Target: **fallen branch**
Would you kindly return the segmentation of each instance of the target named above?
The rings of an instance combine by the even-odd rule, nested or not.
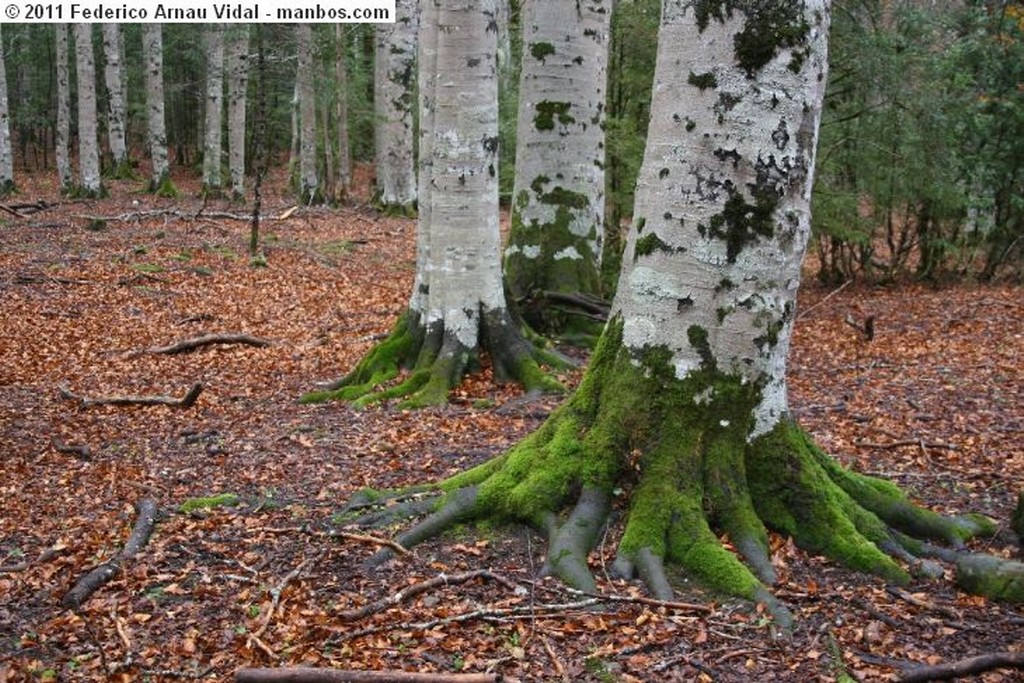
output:
[[[898,680],[902,683],[914,683],[926,681],[949,680],[961,677],[975,675],[995,669],[1004,668],[1024,669],[1024,653],[1018,652],[1001,652],[968,658],[944,664],[915,667],[904,673]]]
[[[482,569],[449,576],[442,574],[429,580],[418,583],[401,590],[386,598],[368,604],[358,609],[342,612],[337,616],[343,621],[355,621],[379,612],[396,605],[405,600],[440,586],[464,583],[477,578],[483,578],[498,582],[507,587],[514,587],[508,580],[498,576],[488,570]]]
[[[84,407],[99,405],[164,405],[181,408],[188,408],[194,405],[203,389],[202,383],[195,383],[184,397],[179,399],[166,396],[111,396],[89,397],[76,394],[63,385],[57,385],[62,397],[73,400],[77,400]]]
[[[89,447],[84,445],[78,445],[66,444],[55,437],[51,439],[52,447],[59,453],[72,455],[78,459],[87,461],[91,459],[91,451]]]
[[[157,508],[156,500],[149,498],[144,498],[136,506],[137,517],[135,524],[124,547],[116,557],[96,567],[78,581],[72,589],[63,597],[61,604],[68,608],[77,609],[98,589],[112,579],[120,570],[122,563],[134,557],[147,543],[155,525]]]
[[[397,555],[407,555],[410,551],[392,539],[380,538],[375,536],[346,532],[337,532],[336,536],[349,540],[379,546],[384,546],[392,549]]]
[[[220,344],[242,344],[259,347],[265,347],[270,346],[272,342],[268,340],[241,333],[216,333],[188,339],[167,346],[150,348],[132,352],[127,357],[132,358],[147,354],[175,354],[189,352],[207,345]]]
[[[358,671],[320,668],[296,667],[294,668],[268,669],[267,668],[241,669],[236,673],[236,683],[500,683],[502,676],[495,674],[417,673],[401,671]]]
[[[855,442],[855,446],[859,447],[889,450],[904,447],[913,447],[952,450],[953,451],[958,450],[956,445],[934,442],[926,442],[922,440],[906,439],[885,444],[881,443],[861,441]]]
[[[843,283],[837,288],[824,297],[817,303],[798,314],[797,320],[801,319],[826,303],[830,299],[838,294],[852,284],[853,280],[848,280]]]

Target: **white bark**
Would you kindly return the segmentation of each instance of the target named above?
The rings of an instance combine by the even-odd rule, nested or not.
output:
[[[418,219],[417,238],[417,261],[410,309],[421,314],[426,308],[428,288],[427,266],[430,258],[431,192],[433,161],[433,133],[436,97],[435,90],[440,11],[439,6],[440,0],[422,0],[418,29],[417,56],[418,66],[417,75],[419,118],[417,172]]]
[[[57,99],[55,143],[55,156],[59,187],[62,193],[68,192],[72,187],[73,180],[70,157],[70,87],[68,35],[67,24],[58,23],[54,25],[55,31],[55,48]]]
[[[79,152],[79,176],[81,188],[88,194],[97,195],[102,193],[97,133],[96,96],[96,81],[91,24],[74,24],[76,52]]]
[[[312,31],[310,24],[297,24],[296,31],[298,54],[296,79],[298,99],[300,148],[299,153],[299,194],[302,201],[307,203],[317,201],[320,190],[316,164],[316,135],[315,92],[313,80]]]
[[[346,51],[344,25],[339,23],[335,27],[335,45],[336,51],[335,68],[336,90],[335,112],[336,116],[338,153],[337,162],[337,174],[334,191],[336,199],[345,200],[349,192],[351,180],[351,156],[348,121],[348,79],[345,55]],[[328,129],[325,116],[325,137]],[[326,144],[326,149],[331,146]]]
[[[426,79],[426,147],[420,152],[430,154],[430,168],[423,167],[421,171],[429,174],[429,192],[421,194],[421,202],[429,201],[429,210],[420,214],[420,231],[425,234],[429,247],[423,257],[421,285],[428,294],[420,298],[415,291],[412,303],[428,330],[440,325],[466,349],[478,349],[481,318],[487,311],[505,308],[500,261],[497,180],[497,92],[495,0],[446,0],[437,13],[436,52],[432,55],[428,28],[433,10],[429,1],[424,6],[424,49],[428,55],[420,67],[435,75]],[[436,67],[430,70],[430,59],[436,60]]]
[[[250,32],[248,24],[237,24],[229,27],[227,34],[227,116],[229,173],[232,195],[237,199],[245,196],[245,146],[247,90],[249,69],[248,61]]]
[[[122,67],[122,38],[119,23],[103,23],[102,28],[102,41],[105,61],[104,68],[104,77],[108,101],[107,121],[108,141],[114,168],[118,171],[127,161],[125,86]]]
[[[151,156],[152,170],[150,186],[153,191],[157,190],[169,178],[169,167],[165,124],[162,32],[161,25],[156,23],[147,23],[142,26],[142,41],[145,64],[144,75],[146,94],[147,132],[147,145]]]
[[[771,429],[787,412],[785,370],[801,264],[809,233],[809,209],[815,148],[826,74],[827,0],[738,2],[720,18],[708,15],[701,31],[692,2],[669,0],[664,5],[647,148],[638,183],[634,224],[627,243],[615,307],[624,317],[623,343],[636,350],[648,345],[670,348],[678,378],[708,365],[762,385],[762,401],[756,412],[755,436]],[[770,47],[766,64],[754,59],[761,51],[737,49],[759,39],[742,6],[775,13],[791,26],[806,22],[802,41]]]
[[[523,5],[523,51],[517,129],[517,146],[513,208],[519,224],[541,228],[527,232],[514,230],[505,256],[525,258],[585,260],[594,264],[594,279],[596,283],[604,223],[604,116],[611,6],[610,0],[526,0]],[[570,238],[544,236],[547,232],[568,230]],[[543,283],[531,282],[530,287],[542,287]]]
[[[203,181],[204,191],[218,191],[222,186],[221,164],[222,160],[223,77],[224,65],[224,52],[223,25],[210,24],[205,27],[206,49],[206,94],[203,169]]]
[[[389,24],[378,24],[376,28],[375,86],[375,114],[376,183],[380,203],[386,206],[411,206],[416,200],[416,178],[413,149],[415,88],[415,69],[417,45],[418,12],[415,0],[396,0],[396,22]]]
[[[6,67],[3,55],[2,36],[0,34],[0,196],[4,195],[13,188],[14,182],[13,158],[10,132],[9,109],[6,76]]]

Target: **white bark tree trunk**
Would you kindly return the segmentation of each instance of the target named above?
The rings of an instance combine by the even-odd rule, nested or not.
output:
[[[70,156],[70,94],[69,49],[67,24],[59,23],[54,25],[55,31],[55,49],[57,97],[57,104],[55,142],[55,157],[58,180],[61,193],[67,193],[72,189],[73,181]]]
[[[245,145],[247,92],[249,68],[249,52],[250,32],[247,23],[229,26],[227,34],[227,74],[228,78],[227,91],[228,145],[229,172],[232,196],[237,200],[245,197]]]
[[[10,133],[9,108],[6,75],[6,67],[3,55],[2,35],[0,35],[0,196],[4,196],[14,189],[14,176],[12,146]]]
[[[677,378],[709,366],[762,386],[753,438],[770,430],[787,414],[786,360],[793,323],[800,268],[810,230],[810,202],[817,133],[825,84],[827,20],[824,0],[795,2],[735,3],[732,10],[693,9],[692,3],[665,2],[646,151],[638,182],[634,222],[626,247],[615,307],[624,319],[623,342],[628,348],[664,347],[670,350]],[[795,27],[788,34],[776,27]]]
[[[312,29],[310,24],[297,24],[296,31],[298,53],[296,78],[298,99],[300,148],[299,153],[299,197],[303,203],[321,203],[323,198],[318,176],[316,160],[317,140],[316,134],[315,91],[313,80],[313,60]]]
[[[396,22],[389,24],[378,24],[376,30],[375,89],[375,110],[377,122],[375,128],[376,170],[377,199],[383,207],[401,212],[410,210],[416,201],[416,175],[414,161],[414,117],[418,13],[416,0],[396,0]]]
[[[162,30],[160,24],[148,23],[142,26],[142,44],[145,63],[144,76],[146,93],[147,133],[147,144],[151,158],[152,168],[149,190],[153,192],[173,194],[173,189],[170,185],[170,175],[165,124]]]
[[[96,78],[92,39],[92,24],[74,24],[74,30],[76,49],[76,65],[78,112],[79,158],[79,176],[80,188],[83,193],[90,196],[100,196],[103,192],[100,170],[97,130]]]
[[[126,121],[125,84],[122,65],[122,37],[119,24],[106,22],[102,27],[102,42],[105,61],[104,68],[104,77],[108,101],[107,117],[108,141],[113,169],[114,177],[130,176],[126,138]]]
[[[336,92],[335,111],[338,152],[337,157],[337,173],[333,190],[335,201],[346,201],[350,190],[352,166],[348,120],[348,72],[346,62],[346,51],[344,25],[339,23],[335,27],[335,45],[336,53],[335,66]],[[327,135],[327,126],[325,125],[325,140],[331,139]],[[324,147],[331,147],[328,143]]]
[[[221,172],[222,154],[223,81],[224,67],[224,52],[223,25],[209,24],[204,29],[206,44],[206,85],[203,170],[203,185],[204,193],[219,194],[222,187],[222,176]]]
[[[523,47],[518,116],[516,166],[512,210],[512,228],[505,254],[506,280],[516,299],[524,299],[539,291],[597,293],[604,221],[604,120],[611,5],[610,0],[526,0],[523,5]],[[529,323],[547,329],[571,326],[572,320],[557,321],[523,311]]]

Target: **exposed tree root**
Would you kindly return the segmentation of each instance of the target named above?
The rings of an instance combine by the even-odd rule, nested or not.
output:
[[[188,339],[165,346],[145,349],[132,352],[127,357],[135,357],[147,354],[175,354],[189,352],[208,345],[221,344],[240,344],[261,347],[271,346],[271,341],[242,333],[216,333]]]
[[[449,390],[457,385],[465,374],[478,366],[480,352],[486,351],[490,354],[495,379],[500,382],[517,381],[529,391],[558,392],[565,388],[541,368],[542,363],[556,368],[570,365],[565,358],[537,347],[525,340],[506,309],[497,310],[479,311],[481,348],[469,348],[441,324],[424,327],[417,313],[410,310],[403,314],[388,337],[368,353],[348,375],[321,391],[307,393],[299,400],[304,403],[315,403],[333,400],[353,401],[358,408],[394,398],[402,398],[399,408],[417,408],[447,403]],[[402,368],[411,371],[404,380],[393,386],[380,388],[397,377]]]
[[[165,405],[180,408],[190,408],[195,404],[204,387],[201,383],[195,383],[181,399],[165,396],[111,396],[89,397],[74,393],[64,385],[57,385],[62,397],[79,402],[81,406],[86,407],[98,405]]]
[[[240,669],[236,674],[236,683],[499,683],[502,679],[501,675],[493,674],[416,673],[401,671],[385,671],[375,672],[305,667],[274,669]]]
[[[1002,652],[973,657],[948,663],[930,666],[922,666],[911,669],[902,675],[899,680],[902,683],[915,683],[927,681],[950,680],[967,676],[974,676],[990,670],[1001,668],[1009,668],[1024,669],[1024,653],[1016,652]]]
[[[914,505],[893,484],[845,470],[821,451],[792,421],[783,420],[771,431],[748,442],[759,389],[713,369],[696,371],[679,381],[658,351],[638,357],[621,346],[620,327],[611,326],[594,354],[589,371],[575,394],[534,433],[504,454],[436,485],[445,495],[425,519],[396,538],[406,549],[459,523],[487,520],[524,523],[548,532],[551,546],[544,569],[589,594],[597,586],[586,562],[602,527],[606,526],[615,494],[626,493],[629,501],[614,571],[628,577],[636,571],[657,599],[669,600],[673,593],[665,566],[677,566],[713,590],[763,603],[783,628],[791,624],[791,614],[768,591],[776,577],[769,558],[767,527],[794,538],[799,546],[900,585],[910,581],[906,564],[935,576],[934,566],[919,561],[928,546],[921,539],[933,539],[959,548],[971,536],[993,533],[995,525],[981,517],[947,518]],[[374,563],[391,556],[383,550]]]

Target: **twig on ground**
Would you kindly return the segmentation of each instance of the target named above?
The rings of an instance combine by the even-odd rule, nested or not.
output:
[[[498,674],[417,673],[401,671],[354,671],[335,669],[296,667],[276,669],[240,669],[236,674],[236,683],[499,683],[504,679]]]
[[[905,672],[898,680],[902,683],[914,683],[926,681],[947,680],[974,675],[1000,668],[1007,668],[1024,669],[1024,652],[1000,652],[977,656],[943,664],[927,666],[917,666]]]
[[[164,405],[181,408],[189,408],[194,405],[203,389],[202,383],[195,383],[183,397],[179,399],[162,395],[158,396],[111,396],[89,397],[74,393],[64,385],[57,385],[62,397],[77,401],[84,407],[99,405]]]
[[[349,532],[336,532],[335,536],[362,543],[391,548],[397,555],[407,555],[411,552],[399,543],[391,539],[376,537],[376,536],[360,534]]]
[[[132,358],[147,354],[175,354],[189,352],[207,345],[220,344],[241,344],[259,347],[266,347],[271,345],[272,341],[241,333],[216,333],[188,339],[166,346],[149,348],[130,352],[127,357]]]
[[[892,442],[887,444],[872,442],[861,441],[855,442],[854,446],[865,448],[885,449],[885,450],[911,446],[913,447],[941,449],[956,451],[958,447],[954,445],[935,442],[928,442],[918,439],[906,439]]]
[[[585,596],[608,602],[627,603],[632,603],[664,608],[679,611],[694,611],[706,613],[710,613],[714,610],[706,605],[690,603],[659,600],[641,596],[627,596],[615,594],[594,594],[567,588],[567,592],[573,595]]]
[[[940,613],[944,616],[959,622],[963,619],[962,615],[954,609],[949,607],[943,606],[916,596],[896,586],[889,586],[885,588],[888,593],[905,601],[912,605]]]
[[[113,578],[119,571],[122,564],[136,555],[147,543],[155,525],[157,509],[156,500],[149,498],[141,500],[136,507],[137,516],[135,524],[124,547],[116,557],[96,567],[78,581],[72,589],[63,597],[61,604],[65,607],[77,609],[98,589]]]
[[[396,605],[410,598],[440,586],[463,583],[478,578],[488,579],[500,583],[506,587],[514,589],[512,582],[485,569],[481,569],[453,575],[442,574],[426,581],[415,584],[397,592],[383,599],[367,604],[360,608],[342,612],[337,616],[343,621],[355,621],[379,612]]]

